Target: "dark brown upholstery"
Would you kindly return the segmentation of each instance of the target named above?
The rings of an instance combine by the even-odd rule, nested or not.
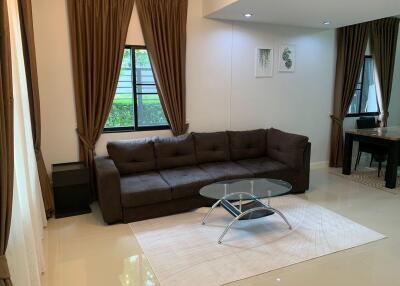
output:
[[[229,160],[229,140],[227,132],[214,132],[212,133],[192,133],[195,143],[196,156],[198,163],[216,162],[221,161],[225,161]]]
[[[265,155],[266,145],[266,137],[264,129],[256,129],[258,130],[244,131],[228,131],[229,138],[230,142],[230,156],[232,160],[238,160],[252,158],[260,157]]]
[[[110,142],[107,145],[107,150],[110,157],[114,162],[121,175],[154,170],[156,166],[153,144],[150,140],[144,139],[140,139],[138,140],[126,140],[122,141]]]
[[[153,172],[146,172],[133,175],[125,176],[121,177],[121,199],[123,207],[132,207],[150,204],[159,203],[157,202],[167,201],[172,199],[171,189],[169,185],[161,178],[160,174]]]
[[[297,169],[301,168],[303,164],[303,159],[304,151],[308,142],[308,137],[300,135],[283,132],[277,129],[272,128],[267,131],[267,153],[270,158],[277,160],[292,168]]]
[[[97,187],[98,199],[100,207],[101,208],[104,220],[108,223],[114,223],[122,220],[123,216],[122,211],[121,198],[120,175],[112,159],[105,157],[98,157],[95,161],[96,183]]]
[[[202,187],[213,182],[231,179],[258,177],[281,179],[289,182],[293,185],[292,193],[298,193],[303,192],[309,188],[309,172],[311,145],[307,137],[283,132],[275,129],[265,130],[219,132],[209,133],[196,133],[175,137],[148,139],[114,142],[108,144],[109,157],[96,158],[97,187],[99,200],[104,219],[107,223],[128,222],[182,212],[204,206],[209,206],[213,201],[200,196],[199,191]]]
[[[212,177],[208,175],[205,171],[196,166],[191,166],[187,167],[180,167],[178,168],[161,170],[160,173],[162,177],[168,184],[172,189],[172,198],[174,199],[188,197],[192,196],[197,195],[200,188],[204,186],[213,182]]]
[[[193,139],[191,135],[180,135],[182,136],[157,138],[154,143],[156,158],[157,165],[158,169],[163,169],[194,165],[196,164],[195,152]]]
[[[140,206],[133,208],[124,208],[124,216],[122,221],[125,223],[142,220],[179,213],[192,210],[197,208],[204,207],[208,207],[212,205],[215,201],[201,196],[197,194],[196,196],[177,199],[162,202],[155,204]]]
[[[267,174],[272,172],[285,170],[289,169],[289,167],[278,161],[276,161],[268,157],[262,157],[260,158],[256,158],[248,159],[237,161],[237,163],[248,170],[257,177],[260,176],[266,176]]]
[[[250,171],[235,163],[235,162],[228,161],[226,162],[219,162],[200,164],[199,166],[210,175],[213,179],[217,181],[233,179],[244,178],[250,178],[254,176]]]

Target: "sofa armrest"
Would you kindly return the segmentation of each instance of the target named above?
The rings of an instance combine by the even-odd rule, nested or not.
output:
[[[120,176],[119,172],[114,163],[110,158],[106,157],[99,157],[95,159],[96,182],[98,195],[99,204],[103,215],[104,221],[110,224],[122,221],[121,187],[120,186]]]
[[[279,161],[284,164],[291,168],[298,170],[305,168],[304,164],[307,158],[305,158],[307,146],[309,148],[311,147],[307,145],[308,143],[308,137],[301,135],[294,134],[281,131],[277,129],[272,128],[267,131],[267,155],[273,159]]]

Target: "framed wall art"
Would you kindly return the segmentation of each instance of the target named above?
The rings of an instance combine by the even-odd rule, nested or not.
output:
[[[281,45],[279,51],[278,68],[280,72],[293,72],[295,71],[296,59],[296,53],[295,46],[293,45]]]
[[[257,47],[255,53],[255,77],[272,77],[273,73],[273,62],[274,64],[273,55],[273,49],[271,48],[263,48]]]

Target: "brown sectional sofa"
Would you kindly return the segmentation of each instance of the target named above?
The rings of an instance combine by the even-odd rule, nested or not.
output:
[[[305,136],[287,133],[272,128],[247,131],[233,131],[206,133],[195,133],[174,137],[109,142],[107,146],[109,157],[97,157],[95,163],[98,197],[104,220],[108,223],[129,222],[177,213],[212,204],[212,201],[199,195],[200,188],[213,182],[230,179],[241,178],[259,177],[283,179],[291,183],[293,187],[293,193],[303,192],[309,188],[309,172],[311,145]]]

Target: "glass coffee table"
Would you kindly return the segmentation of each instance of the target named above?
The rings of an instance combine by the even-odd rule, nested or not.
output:
[[[292,186],[287,182],[281,180],[260,178],[250,178],[248,179],[240,179],[217,182],[203,187],[200,191],[200,195],[209,198],[218,200],[210,209],[204,217],[201,223],[204,225],[207,219],[216,207],[221,206],[235,218],[228,224],[218,240],[218,243],[221,243],[223,238],[237,220],[249,220],[256,219],[276,214],[280,216],[290,228],[292,228],[289,222],[282,212],[274,208],[270,204],[270,198],[286,194],[292,190]],[[267,199],[266,203],[260,199]]]

